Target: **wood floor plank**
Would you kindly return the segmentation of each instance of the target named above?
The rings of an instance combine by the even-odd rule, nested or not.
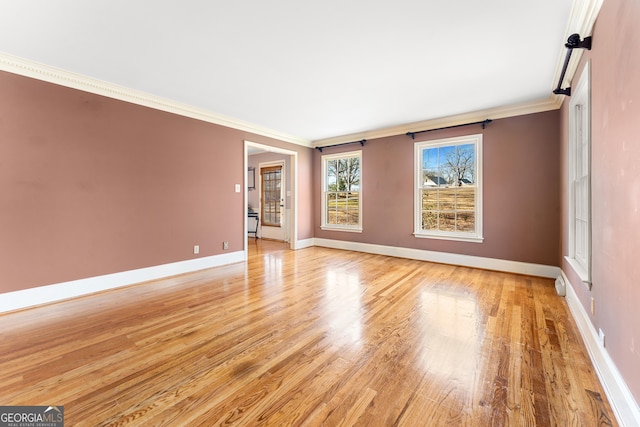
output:
[[[280,243],[251,239],[249,261],[155,281],[0,316],[0,405],[65,405],[66,425],[81,426],[408,426],[554,426],[617,425],[564,299],[556,296],[552,280],[468,268],[315,247],[290,252]]]

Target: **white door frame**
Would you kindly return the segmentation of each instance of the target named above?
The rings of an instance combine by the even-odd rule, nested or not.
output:
[[[289,244],[290,248],[295,250],[297,246],[298,234],[298,219],[297,215],[298,209],[298,152],[245,140],[244,143],[244,208],[243,208],[245,220],[243,221],[244,225],[244,243],[245,259],[248,259],[248,227],[247,223],[248,203],[248,193],[247,189],[248,179],[248,152],[250,147],[257,148],[269,152],[279,153],[290,156],[290,168],[287,179],[290,180],[291,194],[291,219],[286,227],[288,227]]]

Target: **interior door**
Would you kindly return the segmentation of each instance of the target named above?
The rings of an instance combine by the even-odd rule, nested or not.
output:
[[[262,237],[265,238],[283,241],[285,240],[285,236],[283,224],[284,218],[284,200],[283,191],[284,187],[283,178],[283,165],[274,165],[276,166],[261,167],[260,171],[261,181],[261,213]]]

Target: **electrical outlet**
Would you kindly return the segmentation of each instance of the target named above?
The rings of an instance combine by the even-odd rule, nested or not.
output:
[[[223,250],[228,250],[229,248],[229,242],[227,241],[223,241]]]
[[[591,314],[594,315],[595,315],[595,300],[592,296],[591,298]]]
[[[194,245],[193,249],[193,253],[195,254],[199,254],[199,245]]]
[[[599,331],[598,335],[599,341],[602,347],[605,347],[605,335],[603,331],[599,327]]]

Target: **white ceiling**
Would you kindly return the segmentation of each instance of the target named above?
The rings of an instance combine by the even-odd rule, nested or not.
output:
[[[549,99],[559,63],[564,59],[564,47],[573,0],[271,0],[160,0],[150,1],[120,0],[0,0],[0,52],[165,98],[296,137],[312,141],[499,107]]]

